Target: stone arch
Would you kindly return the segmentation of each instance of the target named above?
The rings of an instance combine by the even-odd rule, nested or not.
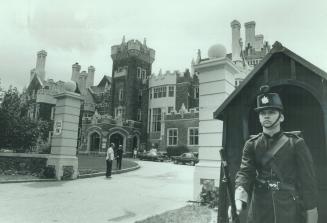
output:
[[[102,135],[101,134],[98,130],[93,129],[93,130],[88,132],[88,136],[87,137],[88,141],[87,146],[87,151],[90,152],[100,152],[101,150]]]
[[[115,143],[115,148],[118,148],[118,145],[121,144],[122,144],[123,148],[126,149],[127,141],[128,132],[125,130],[121,128],[113,128],[115,129],[108,134],[108,139],[109,143]]]

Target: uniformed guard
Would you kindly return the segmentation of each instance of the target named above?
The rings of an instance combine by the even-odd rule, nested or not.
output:
[[[260,88],[260,93],[257,97],[257,106],[255,110],[259,115],[259,119],[263,132],[245,142],[240,169],[236,176],[235,204],[238,214],[249,204],[248,218],[247,223],[317,223],[318,218],[316,197],[317,193],[316,182],[312,158],[309,150],[303,138],[294,132],[283,132],[280,125],[284,120],[282,101],[277,93],[272,93],[267,85]]]

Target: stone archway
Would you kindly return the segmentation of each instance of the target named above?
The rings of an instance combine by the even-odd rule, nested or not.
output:
[[[140,136],[139,135],[135,135],[133,136],[132,149],[137,148],[139,151],[140,147]]]
[[[122,145],[125,151],[126,145],[126,136],[119,132],[113,132],[113,133],[109,135],[108,140],[109,138],[109,143],[113,143],[115,144],[115,148],[114,149],[116,150],[120,144],[121,145]]]
[[[98,152],[100,151],[101,141],[101,137],[99,133],[95,131],[89,134],[89,146],[88,151],[93,152]]]

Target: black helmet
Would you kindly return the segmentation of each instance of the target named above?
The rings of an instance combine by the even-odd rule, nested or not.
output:
[[[259,112],[265,109],[276,109],[280,111],[283,111],[283,105],[281,100],[278,94],[269,92],[270,91],[270,87],[267,85],[265,85],[260,87],[260,95],[257,96],[257,106],[254,110],[257,112]]]

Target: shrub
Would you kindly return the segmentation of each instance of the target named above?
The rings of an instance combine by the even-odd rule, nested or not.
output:
[[[46,158],[26,157],[14,157],[16,156],[10,157],[4,157],[0,156],[0,169],[2,172],[11,170],[12,171],[23,171],[32,175],[38,176],[41,175],[42,170],[45,168],[47,162]]]
[[[219,188],[214,186],[214,182],[213,182],[209,180],[205,180],[203,183],[202,192],[201,190],[200,196],[200,200],[201,204],[206,205],[211,208],[214,208],[218,206],[218,202]]]
[[[172,156],[178,156],[184,153],[189,152],[189,150],[187,146],[183,145],[179,146],[171,146],[167,147],[167,154],[169,157]]]
[[[43,178],[55,178],[55,166],[51,165],[47,166],[43,169],[41,176]]]
[[[67,180],[72,179],[72,177],[74,173],[74,171],[73,166],[63,166],[63,173],[62,180]]]

